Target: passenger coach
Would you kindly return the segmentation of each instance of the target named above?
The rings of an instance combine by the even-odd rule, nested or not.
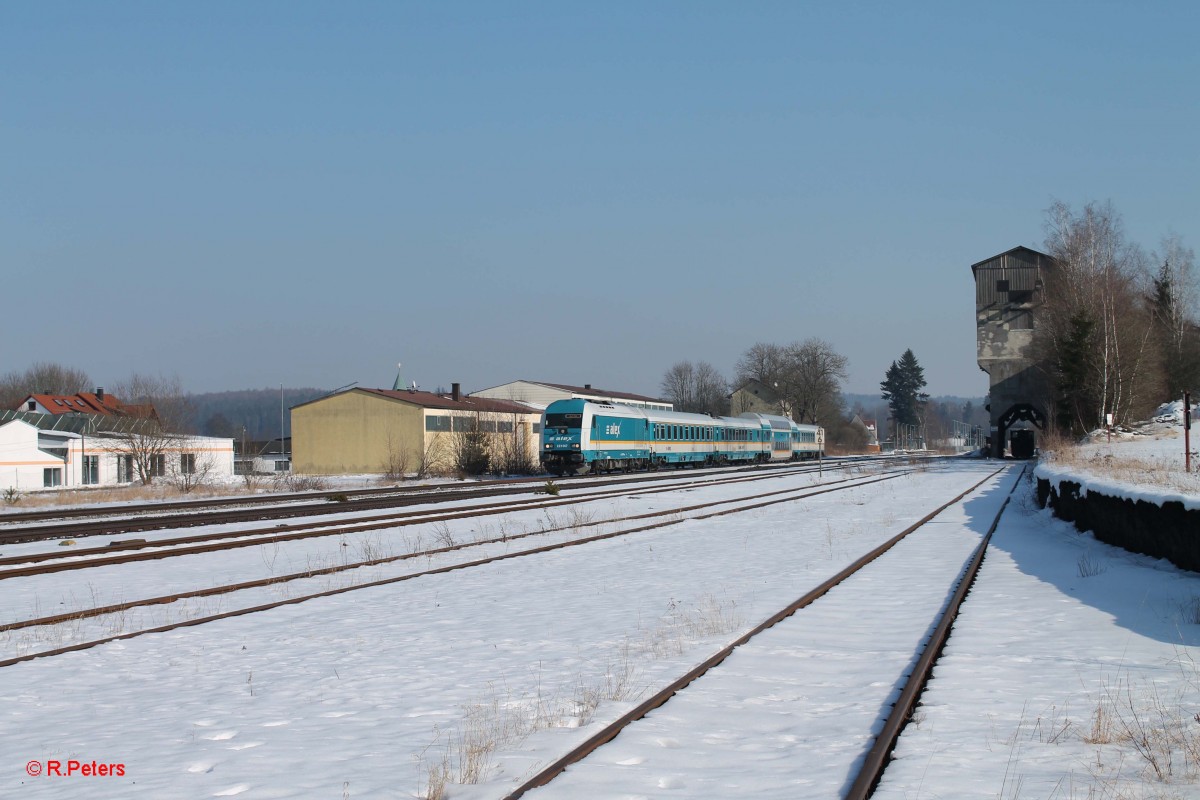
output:
[[[785,417],[748,412],[738,417],[719,417],[680,412],[661,411],[575,399],[556,401],[547,407],[544,418],[541,457],[543,468],[556,475],[623,470],[656,469],[669,466],[712,465],[794,460],[821,457],[824,449],[824,430],[816,425],[800,425]]]

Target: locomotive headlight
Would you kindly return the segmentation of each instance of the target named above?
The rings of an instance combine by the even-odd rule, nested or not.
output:
[[[544,446],[545,449],[551,449],[552,447],[553,446],[549,443],[546,443]]]
[[[580,444],[578,443],[573,443],[572,446],[573,449],[580,449]]]

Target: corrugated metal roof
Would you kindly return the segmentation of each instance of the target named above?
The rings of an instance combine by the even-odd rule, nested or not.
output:
[[[1023,304],[1034,301],[1033,293],[1041,286],[1041,271],[1054,263],[1050,256],[1025,247],[1017,247],[988,259],[978,262],[971,267],[976,283],[976,299],[977,309],[994,305]]]
[[[528,382],[559,389],[576,394],[585,394],[591,396],[619,399],[669,404],[666,400],[624,392],[612,391],[585,386],[576,386],[536,381],[528,381]]]
[[[416,390],[394,390],[358,388],[350,390],[376,395],[426,408],[474,412],[531,414],[540,412],[540,410],[522,403],[463,395],[456,401],[451,397],[434,393]]]

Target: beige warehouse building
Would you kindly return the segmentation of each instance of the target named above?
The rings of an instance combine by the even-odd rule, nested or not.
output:
[[[523,454],[531,465],[537,465],[541,422],[541,411],[516,402],[462,396],[456,383],[451,393],[446,395],[414,390],[355,388],[298,405],[291,409],[293,472],[318,475],[404,473],[455,471],[455,457],[467,433],[483,433],[495,458],[502,456],[512,462],[514,452]]]

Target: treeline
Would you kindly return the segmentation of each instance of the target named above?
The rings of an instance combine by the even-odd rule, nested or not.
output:
[[[193,423],[197,432],[206,435],[240,439],[244,434],[247,441],[263,441],[280,436],[281,408],[288,410],[292,407],[324,395],[329,390],[312,388],[284,389],[281,397],[280,389],[241,390],[188,395],[192,411]],[[283,414],[284,436],[290,436],[290,411]]]
[[[825,427],[828,443],[858,450],[867,444],[867,431],[854,421],[855,411],[848,408],[842,390],[847,374],[847,359],[825,341],[815,337],[785,345],[759,342],[747,349],[736,363],[732,379],[728,379],[714,366],[706,362],[681,361],[670,367],[663,377],[661,388],[664,398],[670,400],[678,411],[735,416],[746,408],[732,408],[731,396],[736,390],[755,381],[777,400],[777,411],[801,423],[816,423]]]
[[[1047,404],[1059,429],[1079,434],[1103,426],[1109,413],[1118,422],[1144,419],[1155,406],[1200,388],[1200,331],[1194,254],[1176,234],[1164,237],[1158,250],[1147,255],[1140,245],[1126,238],[1120,216],[1110,204],[1087,204],[1079,214],[1063,203],[1056,203],[1047,213],[1045,250],[1056,262],[1046,271],[1043,302],[1035,331],[1036,356],[1046,380]]]
[[[39,362],[22,371],[13,371],[0,375],[0,408],[11,409],[31,394],[71,395],[105,386],[107,393],[123,402],[152,405],[164,429],[177,433],[187,433],[261,441],[279,437],[282,423],[285,437],[290,435],[290,408],[326,394],[328,390],[313,388],[283,389],[261,389],[189,394],[182,390],[179,378],[134,373],[127,377],[106,383],[95,382],[85,370],[50,362]]]

